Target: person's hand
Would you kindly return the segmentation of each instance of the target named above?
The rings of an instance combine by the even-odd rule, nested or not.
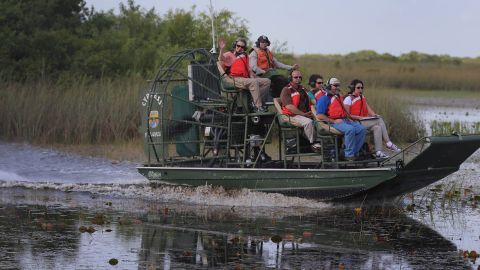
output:
[[[222,38],[220,38],[218,42],[219,48],[223,50],[225,47],[225,40]]]
[[[339,124],[343,122],[343,119],[339,118],[340,119],[334,119],[333,122],[335,124]]]
[[[305,112],[303,115],[303,116],[311,118],[312,116],[313,118],[313,115],[311,111],[307,111],[309,112]]]
[[[292,67],[293,70],[298,70],[299,69],[299,65],[298,64],[294,64]]]

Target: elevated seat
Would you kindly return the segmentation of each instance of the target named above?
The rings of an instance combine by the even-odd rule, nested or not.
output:
[[[220,62],[221,61],[217,61],[217,67],[220,74],[220,88],[221,92],[225,94],[227,98],[227,100],[232,101],[232,105],[238,109],[243,111],[244,113],[248,113],[248,107],[249,91],[247,90],[238,88],[235,84],[235,79],[227,75],[224,70]]]

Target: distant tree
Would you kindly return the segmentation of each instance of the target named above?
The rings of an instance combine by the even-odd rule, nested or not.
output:
[[[69,68],[72,60],[72,56],[80,44],[76,35],[77,29],[85,19],[86,8],[84,0],[52,0],[48,1],[32,0],[2,0],[0,4],[0,46],[0,60],[3,76],[21,80],[33,77],[41,77],[45,78]]]

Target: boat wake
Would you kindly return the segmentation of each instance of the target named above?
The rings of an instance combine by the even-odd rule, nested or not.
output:
[[[87,192],[93,195],[98,195],[116,198],[141,199],[141,200],[170,203],[175,202],[190,204],[211,206],[248,207],[294,207],[323,208],[329,205],[325,203],[301,198],[289,197],[280,194],[270,193],[254,192],[247,189],[237,190],[225,190],[221,187],[203,186],[198,187],[176,186],[165,185],[153,188],[148,184],[121,184],[117,183],[107,184],[75,183],[30,182],[22,181],[0,181],[0,188],[22,188],[34,190],[47,190],[69,192]]]
[[[81,193],[87,192],[95,196],[106,196],[112,198],[124,198],[160,202],[178,202],[184,204],[212,206],[245,207],[290,207],[325,208],[328,204],[311,200],[285,196],[280,194],[270,194],[259,192],[254,192],[246,189],[238,190],[225,190],[221,187],[204,186],[194,187],[165,185],[160,187],[152,188],[147,180],[136,171],[137,164],[129,162],[114,162],[104,159],[67,154],[53,150],[40,148],[22,144],[0,143],[0,188],[7,189],[47,190],[54,192]]]

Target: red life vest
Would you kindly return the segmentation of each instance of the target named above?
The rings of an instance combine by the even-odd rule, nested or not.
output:
[[[300,90],[295,89],[290,83],[287,87],[290,89],[291,93],[291,97],[293,105],[298,109],[301,101],[308,103],[307,107],[305,112],[310,111],[310,100],[306,91],[307,91],[302,85],[300,89]],[[287,107],[282,105],[282,113],[286,114],[290,116],[295,116],[296,114],[287,109]]]
[[[241,77],[248,78],[250,77],[249,70],[249,64],[248,57],[244,54],[240,54],[242,55],[237,56],[230,68],[230,73],[229,75],[233,77]]]
[[[331,97],[330,104],[328,107],[327,112],[329,118],[336,119],[342,118],[346,117],[346,113],[343,106],[343,97],[337,96],[335,95]]]
[[[270,50],[265,50],[257,48],[254,48],[257,54],[257,66],[262,69],[265,70],[267,70],[271,68],[274,68],[273,57],[273,55]]]
[[[320,99],[321,96],[326,95],[326,91],[322,89],[319,89],[315,94],[314,96],[316,101],[317,100]]]
[[[351,115],[362,116],[368,116],[368,110],[366,100],[367,99],[363,96],[357,96],[357,97],[352,95],[351,97],[352,99],[352,103],[350,109],[350,113]]]

